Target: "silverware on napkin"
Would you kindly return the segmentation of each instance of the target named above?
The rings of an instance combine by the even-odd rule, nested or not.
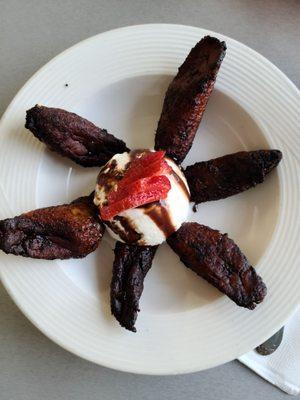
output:
[[[280,345],[282,341],[284,329],[284,327],[283,327],[267,340],[260,345],[255,349],[259,354],[264,356],[272,354]]]

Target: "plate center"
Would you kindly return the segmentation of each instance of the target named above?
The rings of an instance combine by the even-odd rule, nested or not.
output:
[[[153,148],[155,131],[161,110],[165,91],[172,77],[164,75],[147,75],[124,80],[108,86],[88,97],[80,99],[72,110],[124,140],[130,148]],[[235,240],[252,264],[256,266],[268,245],[276,224],[279,204],[279,181],[276,173],[272,173],[264,184],[239,195],[224,200],[206,203],[199,205],[197,214],[191,211],[190,219],[228,233],[231,238]],[[232,99],[220,91],[217,84],[208,105],[191,151],[185,161],[186,165],[242,150],[252,150],[269,147],[261,129],[249,115]],[[219,292],[183,266],[176,255],[164,244],[159,249],[152,267],[145,281],[145,287],[141,302],[142,312],[164,313],[177,312],[197,308],[218,300],[222,297]],[[37,189],[37,202],[39,207],[70,201],[93,190],[98,168],[83,168],[50,152],[45,150],[39,169]],[[96,252],[81,260],[58,261],[64,272],[78,287],[89,295],[108,303],[114,242],[106,234],[100,246]],[[51,192],[45,183],[51,181]]]

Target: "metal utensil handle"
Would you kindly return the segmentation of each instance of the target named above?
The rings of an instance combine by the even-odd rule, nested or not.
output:
[[[264,356],[269,355],[276,351],[280,345],[282,341],[284,329],[284,327],[283,327],[267,340],[257,347],[256,346],[256,350],[259,354]]]

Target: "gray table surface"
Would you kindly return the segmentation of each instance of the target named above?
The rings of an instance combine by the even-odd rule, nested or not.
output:
[[[284,72],[299,88],[300,84],[299,66],[300,62],[299,42],[300,34],[300,1],[282,0],[214,0],[207,1],[161,0],[91,0],[62,1],[20,0],[0,0],[0,116],[4,111],[17,91],[36,70],[58,53],[79,41],[100,32],[126,25],[158,22],[187,24],[215,30],[243,42],[267,57]],[[270,399],[274,400],[286,398],[285,394],[262,379],[236,361],[207,371],[182,376],[160,377],[141,376],[114,371],[92,364],[69,353],[56,345],[37,330],[21,313],[8,296],[4,288],[0,286],[0,400],[46,400],[143,399],[224,399]]]

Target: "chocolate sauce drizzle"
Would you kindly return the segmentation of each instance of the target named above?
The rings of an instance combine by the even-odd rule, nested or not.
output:
[[[129,218],[122,217],[117,215],[110,221],[104,221],[106,225],[118,235],[125,243],[132,244],[137,244],[141,238],[143,236],[137,232],[131,224]],[[123,229],[121,229],[117,222],[118,221],[119,222]]]
[[[144,210],[144,214],[148,215],[151,219],[164,234],[166,238],[170,236],[176,229],[171,220],[168,210],[164,201],[165,200],[161,200],[159,201],[154,202],[141,206]]]

